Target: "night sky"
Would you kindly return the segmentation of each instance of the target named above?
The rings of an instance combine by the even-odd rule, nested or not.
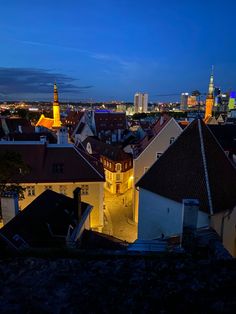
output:
[[[136,91],[148,92],[150,101],[171,101],[180,100],[179,96],[159,96],[157,95],[175,94],[198,89],[204,94],[207,90],[212,63],[215,67],[215,83],[225,91],[236,88],[236,28],[235,23],[236,1],[200,0],[196,1],[174,0],[66,0],[0,0],[0,99],[35,100],[51,100],[54,80],[58,83],[60,99],[66,101],[83,101],[87,100],[100,101],[118,100],[133,101],[133,96]]]

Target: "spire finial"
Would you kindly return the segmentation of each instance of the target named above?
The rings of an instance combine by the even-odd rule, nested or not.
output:
[[[212,65],[212,69],[211,74],[213,77],[214,73],[214,65]]]

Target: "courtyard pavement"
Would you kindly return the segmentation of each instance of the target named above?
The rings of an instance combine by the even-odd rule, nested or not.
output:
[[[137,238],[137,224],[132,221],[132,189],[123,194],[114,195],[105,190],[104,195],[104,210],[105,222],[103,232],[130,243],[134,242]]]

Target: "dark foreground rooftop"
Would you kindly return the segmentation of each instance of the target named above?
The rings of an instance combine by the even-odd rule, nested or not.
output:
[[[99,255],[82,255],[72,258],[51,258],[21,257],[0,259],[0,299],[1,313],[233,313],[236,307],[235,293],[236,289],[236,260],[221,261],[197,260],[185,255],[121,255],[117,254]]]

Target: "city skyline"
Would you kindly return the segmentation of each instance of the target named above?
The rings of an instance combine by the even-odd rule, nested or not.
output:
[[[148,93],[150,101],[180,101],[180,94],[198,89],[203,93],[207,92],[212,63],[215,67],[215,85],[220,87],[222,91],[234,90],[236,86],[236,70],[234,33],[231,23],[236,5],[233,1],[212,1],[193,3],[184,0],[179,2],[171,1],[166,4],[160,1],[118,1],[112,0],[90,1],[41,1],[33,2],[25,0],[19,1],[8,1],[2,0],[0,6],[2,17],[0,23],[1,56],[0,71],[0,100],[40,100],[50,101],[54,82],[57,82],[61,101],[106,101],[117,100],[133,102],[133,96],[138,91]],[[172,96],[157,96],[172,94]]]

